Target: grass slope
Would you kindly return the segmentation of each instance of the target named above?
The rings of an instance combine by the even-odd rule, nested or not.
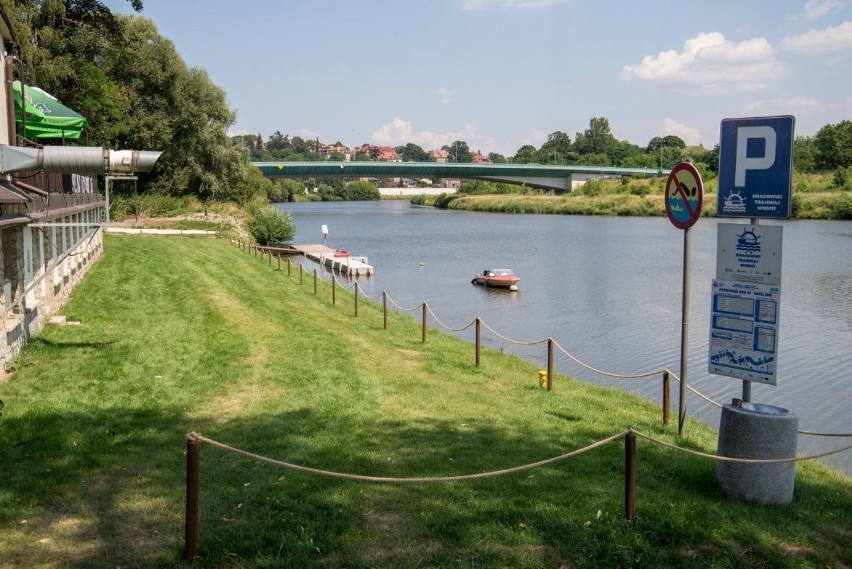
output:
[[[192,431],[258,454],[323,469],[381,476],[436,476],[484,472],[542,460],[589,444],[629,427],[677,443],[676,428],[661,425],[659,408],[635,397],[559,377],[553,393],[538,389],[535,365],[484,349],[481,368],[474,367],[472,345],[432,330],[422,345],[418,320],[392,313],[384,331],[380,307],[362,301],[355,319],[352,295],[337,289],[337,304],[332,306],[330,284],[322,280],[316,297],[309,277],[300,287],[297,269],[290,277],[222,240],[106,235],[105,254],[78,289],[64,313],[79,326],[49,326],[28,344],[0,391],[6,410],[0,425],[0,567],[181,567],[186,433]],[[852,484],[849,479],[812,462],[798,466],[795,503],[781,508],[726,501],[715,483],[713,463],[639,440],[638,517],[632,524],[623,519],[623,444],[612,443],[575,458],[507,476],[443,484],[383,485],[319,477],[276,467],[202,445],[200,567],[842,567],[852,565]],[[682,446],[713,452],[716,433],[690,421]]]

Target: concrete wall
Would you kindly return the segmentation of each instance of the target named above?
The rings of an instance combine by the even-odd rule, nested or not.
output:
[[[102,232],[99,227],[103,214],[103,207],[94,206],[89,209],[68,212],[43,223],[6,225],[0,232],[0,253],[3,269],[2,324],[5,332],[4,341],[0,341],[0,362],[5,370],[29,338],[38,333],[52,316],[56,315],[68,301],[72,292],[103,252]]]
[[[382,196],[405,196],[428,195],[439,195],[443,193],[451,194],[456,193],[456,188],[436,187],[427,187],[421,188],[413,187],[411,188],[379,188],[379,191]]]

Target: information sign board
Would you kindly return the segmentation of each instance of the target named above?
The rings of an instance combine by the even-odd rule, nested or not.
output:
[[[792,203],[791,199],[794,129],[795,118],[790,116],[732,119],[721,120],[717,215],[721,217],[790,218]]]
[[[772,284],[779,285],[781,281],[783,227],[770,225],[748,225],[729,223],[718,223],[717,228],[717,252],[716,279],[721,280],[757,284]]]
[[[780,294],[780,286],[738,283],[727,281],[713,280],[708,371],[714,374],[724,375],[744,380],[776,385],[777,346]]]

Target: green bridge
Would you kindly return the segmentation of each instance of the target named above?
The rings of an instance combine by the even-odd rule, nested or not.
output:
[[[554,191],[558,193],[570,192],[590,178],[639,175],[646,176],[668,175],[669,171],[650,168],[628,168],[563,165],[507,164],[438,163],[434,162],[381,162],[365,161],[343,162],[315,161],[311,162],[251,162],[268,178],[290,177],[295,178],[342,176],[352,178],[369,177],[392,178],[398,177],[411,178],[465,178],[517,184]]]

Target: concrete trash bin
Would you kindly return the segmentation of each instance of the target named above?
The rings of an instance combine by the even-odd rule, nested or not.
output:
[[[742,402],[742,408],[727,404],[723,406],[720,422],[717,455],[726,457],[750,459],[774,459],[795,458],[797,450],[798,417],[786,409],[769,405]],[[716,478],[726,495],[733,498],[766,504],[786,504],[792,502],[795,479],[795,461],[760,464],[729,462],[718,460],[716,464]]]

